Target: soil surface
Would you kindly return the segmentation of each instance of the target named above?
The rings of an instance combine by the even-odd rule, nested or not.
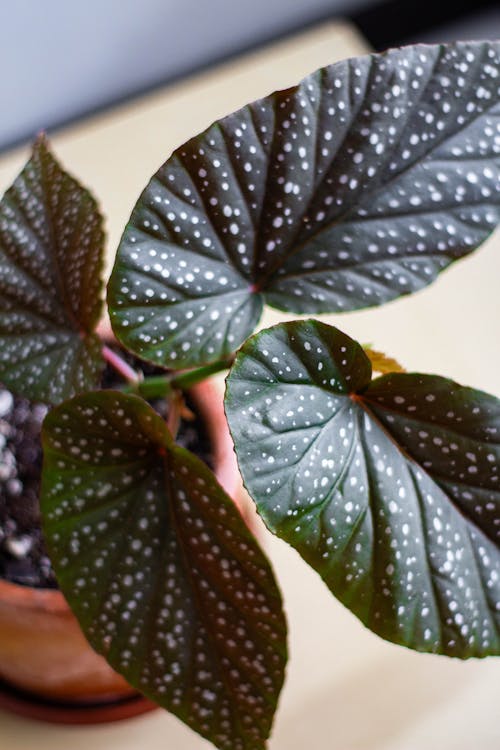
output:
[[[57,588],[57,584],[45,546],[40,526],[39,494],[42,454],[40,435],[41,425],[49,407],[44,405],[31,403],[25,399],[16,397],[0,386],[0,577],[19,584],[43,588]],[[212,465],[207,434],[199,418],[192,421],[182,420],[176,442],[191,450],[208,464]],[[142,370],[146,376],[165,372],[120,351],[121,356],[137,370]],[[113,388],[121,383],[113,369],[107,365],[102,380],[102,388]],[[164,418],[167,414],[166,401],[158,399],[150,402],[153,407]]]

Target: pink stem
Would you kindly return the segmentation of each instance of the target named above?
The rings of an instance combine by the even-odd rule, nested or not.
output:
[[[131,367],[117,354],[105,345],[103,345],[102,352],[104,359],[131,384],[136,384],[140,382],[140,378],[137,372]]]

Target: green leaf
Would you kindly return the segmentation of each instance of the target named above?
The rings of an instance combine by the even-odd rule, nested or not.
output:
[[[55,404],[78,392],[98,386],[102,366],[100,341],[93,332],[101,315],[103,303],[101,274],[104,239],[101,216],[93,197],[61,168],[49,151],[47,140],[42,135],[34,144],[32,156],[21,173],[0,201],[0,380],[13,391],[25,397]]]
[[[237,349],[257,324],[263,303],[298,313],[339,312],[381,304],[427,286],[449,264],[474,250],[490,233],[500,219],[499,93],[500,43],[471,43],[409,47],[335,63],[305,78],[298,86],[270,95],[222,119],[175,151],[150,181],[137,204],[122,239],[109,289],[112,324],[118,339],[142,357],[173,367],[187,367],[218,359]]]
[[[275,326],[251,338],[240,351],[227,382],[226,410],[244,481],[268,527],[295,547],[309,564],[318,571],[333,593],[369,627],[384,638],[415,649],[461,657],[500,653],[500,486],[500,400],[438,376],[396,373],[371,381],[371,365],[361,346],[337,329],[312,321]]]
[[[281,607],[281,597],[268,563],[235,507],[204,463],[190,452],[174,444],[162,419],[141,399],[109,390],[74,398],[49,413],[43,429],[44,459],[42,502],[46,535],[59,582],[92,645],[136,688],[172,712],[218,747],[229,750],[258,750],[265,747],[282,682],[286,655],[286,625]]]

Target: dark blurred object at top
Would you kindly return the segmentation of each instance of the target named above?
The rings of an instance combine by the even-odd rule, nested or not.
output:
[[[498,0],[456,0],[452,3],[435,0],[386,0],[386,2],[369,3],[358,11],[349,14],[350,18],[370,43],[377,50],[418,42],[442,42],[463,39],[491,39],[500,37],[500,5]]]

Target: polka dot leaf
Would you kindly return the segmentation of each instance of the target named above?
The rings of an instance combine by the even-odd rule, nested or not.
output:
[[[77,393],[97,386],[102,368],[100,341],[93,332],[102,312],[103,302],[101,271],[104,240],[101,215],[92,196],[61,168],[50,152],[47,140],[42,135],[34,144],[32,156],[21,173],[7,191],[0,203],[0,380],[14,392],[31,399],[51,403],[57,403]]]
[[[234,351],[253,331],[264,303],[295,313],[341,312],[381,304],[423,288],[451,263],[474,250],[490,234],[500,219],[500,113],[499,94],[500,44],[496,42],[461,42],[434,46],[419,45],[346,60],[321,69],[292,88],[272,94],[224,118],[176,150],[152,178],[135,207],[120,246],[109,290],[112,323],[119,340],[141,356],[164,365],[183,368],[218,359]]]
[[[60,585],[91,644],[134,686],[223,750],[262,750],[266,744],[283,679],[286,656],[286,629],[281,598],[268,562],[236,509],[206,465],[189,451],[174,444],[164,422],[144,400],[114,391],[100,391],[73,398],[50,412],[43,427],[44,463],[41,500],[48,545]]]
[[[249,338],[237,357],[227,382],[226,411],[244,481],[268,527],[298,550],[302,557],[317,571],[334,594],[370,628],[384,638],[413,649],[463,658],[500,653],[500,400],[436,375],[391,373],[371,381],[371,365],[361,346],[337,329],[312,320],[278,325]]]

